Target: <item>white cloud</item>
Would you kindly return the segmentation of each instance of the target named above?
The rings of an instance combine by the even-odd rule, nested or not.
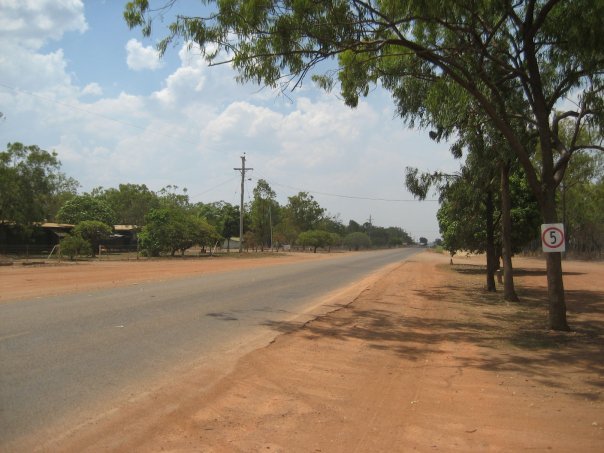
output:
[[[0,0],[0,78],[5,84],[15,88],[45,94],[52,97],[69,95],[74,96],[79,91],[72,86],[72,76],[66,71],[67,63],[62,49],[41,53],[40,48],[50,40],[58,40],[69,31],[85,32],[88,27],[84,14],[83,2],[79,0]]]
[[[27,51],[20,47],[10,42],[0,42],[0,67],[2,81],[6,84],[23,89],[30,90],[38,92],[65,86],[70,84],[71,78],[66,72],[66,63],[62,49],[45,54]]]
[[[130,69],[137,71],[144,70],[144,69],[155,70],[162,66],[162,62],[160,59],[158,51],[151,46],[145,46],[139,41],[135,39],[131,39],[126,43],[127,59],[127,64]]]
[[[90,83],[84,87],[81,92],[82,95],[99,96],[101,96],[103,93],[102,87],[97,83]]]
[[[222,186],[225,179],[238,176],[232,167],[238,166],[240,153],[248,152],[248,164],[256,169],[250,176],[268,179],[282,202],[297,189],[389,198],[411,198],[403,189],[402,175],[406,165],[415,165],[427,170],[446,167],[447,146],[420,139],[420,133],[408,131],[392,114],[393,107],[388,94],[374,94],[355,109],[349,109],[336,97],[314,89],[311,83],[291,95],[292,103],[279,97],[271,90],[261,90],[256,86],[235,84],[233,69],[228,65],[209,68],[195,47],[183,46],[178,53],[180,60],[158,87],[134,94],[126,90],[115,96],[108,96],[97,82],[77,87],[78,74],[72,74],[62,50],[46,51],[0,40],[0,81],[25,91],[0,91],[0,103],[8,118],[0,128],[0,141],[22,141],[58,151],[65,172],[79,180],[86,191],[96,186],[112,187],[125,182],[145,183],[155,191],[169,183],[188,188],[192,194],[205,192],[213,186],[221,187],[196,201],[237,201],[239,181]],[[358,200],[348,201],[315,195],[319,202],[332,213],[341,212],[344,222],[351,218],[363,222],[371,213],[381,225],[405,225],[406,218],[420,218],[413,206],[374,206]],[[127,43],[129,68],[156,69],[160,63],[154,50],[134,39]],[[41,18],[37,23],[38,34],[31,33],[29,43],[47,41],[69,30],[85,31],[87,21],[77,15],[56,24],[59,34],[49,31]],[[81,2],[29,2],[23,5],[44,5],[50,12],[54,3],[67,7]],[[0,25],[10,16],[1,11],[9,0],[0,0]],[[118,51],[116,60],[98,63],[124,67]],[[98,29],[93,21],[90,33]],[[422,233],[431,239],[436,233]],[[18,7],[4,8],[11,12]]]
[[[47,39],[59,40],[65,32],[72,31],[85,32],[88,26],[84,16],[84,6],[82,0],[0,0],[0,41],[16,41],[27,47],[34,48],[39,48]]]

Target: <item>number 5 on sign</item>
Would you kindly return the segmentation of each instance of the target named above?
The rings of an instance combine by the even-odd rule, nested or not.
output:
[[[542,248],[543,252],[565,252],[565,242],[564,225],[560,222],[555,224],[541,224],[541,232]]]

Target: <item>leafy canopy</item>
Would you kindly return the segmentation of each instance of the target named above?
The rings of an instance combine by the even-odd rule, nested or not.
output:
[[[64,191],[73,195],[78,184],[75,180],[68,178],[59,171],[60,163],[55,152],[48,152],[35,145],[26,146],[21,143],[9,143],[5,151],[0,152],[0,222],[14,222],[21,225],[44,221],[54,216],[55,201]]]
[[[604,36],[601,32],[601,19],[604,15],[604,2],[589,0],[473,0],[383,0],[376,2],[364,0],[224,0],[207,1],[196,16],[177,15],[158,46],[161,52],[180,40],[197,44],[211,64],[230,62],[238,72],[240,81],[253,81],[271,86],[296,87],[315,67],[325,71],[314,78],[322,86],[330,90],[337,82],[346,103],[353,106],[378,83],[392,93],[399,113],[405,120],[423,122],[428,107],[438,104],[443,123],[447,114],[455,114],[465,95],[469,96],[503,136],[522,163],[530,186],[547,216],[553,216],[552,205],[553,190],[561,181],[572,154],[587,147],[602,149],[601,134],[604,124]],[[140,26],[145,35],[150,35],[155,24],[154,18],[163,16],[177,1],[150,2],[146,0],[132,0],[126,5],[124,16],[130,27]],[[518,136],[515,125],[519,120],[530,125],[542,148],[542,162],[534,167],[530,157],[533,150]],[[589,143],[579,143],[571,137],[566,139],[559,132],[558,123],[564,119],[573,119],[576,132],[584,125],[598,132]],[[558,111],[567,97],[576,99],[575,104]],[[336,59],[337,67],[324,67],[321,62]]]
[[[91,220],[98,221],[108,225],[114,225],[116,218],[115,213],[110,205],[102,199],[88,194],[75,196],[63,204],[57,214],[57,218],[62,222],[74,224]]]

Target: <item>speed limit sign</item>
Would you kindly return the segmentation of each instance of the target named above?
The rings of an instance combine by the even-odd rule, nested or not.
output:
[[[541,232],[542,248],[543,252],[565,252],[565,242],[564,225],[560,222],[555,224],[541,224]]]

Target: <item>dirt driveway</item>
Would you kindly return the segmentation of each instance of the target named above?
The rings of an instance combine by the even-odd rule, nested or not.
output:
[[[602,452],[604,439],[604,264],[564,262],[565,280],[572,333],[550,333],[545,328],[546,321],[544,265],[541,260],[515,259],[520,303],[502,303],[499,294],[486,294],[482,289],[481,260],[461,258],[451,267],[446,256],[423,252],[372,283],[345,307],[301,326],[284,323],[275,324],[276,341],[243,357],[229,374],[208,386],[204,376],[180,376],[174,383],[145,398],[117,409],[112,415],[74,430],[69,436],[46,442],[45,451],[170,451],[239,452],[516,451]],[[121,269],[119,284],[132,283]],[[0,270],[0,285],[7,283],[5,270]],[[24,279],[36,283],[35,271]],[[52,279],[43,292],[53,292]],[[77,285],[86,285],[85,271]],[[169,278],[167,269],[161,270],[162,278]]]

